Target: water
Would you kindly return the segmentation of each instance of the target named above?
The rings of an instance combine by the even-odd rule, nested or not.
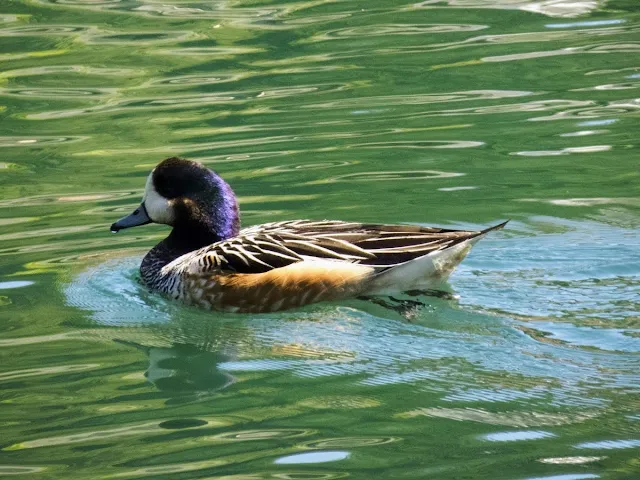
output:
[[[429,0],[422,2],[227,2],[168,0],[17,0],[0,4],[0,426],[0,475],[39,479],[136,478],[209,479],[448,479],[563,480],[640,478],[640,355],[640,178],[637,165],[640,9],[636,1]],[[478,228],[511,217],[508,228],[481,241],[449,281],[457,300],[430,299],[408,319],[374,305],[352,302],[267,315],[212,314],[165,301],[138,285],[136,270],[143,253],[168,232],[160,225],[110,235],[108,225],[137,206],[150,167],[171,154],[205,162],[229,181],[239,196],[245,225],[298,218],[399,222]]]

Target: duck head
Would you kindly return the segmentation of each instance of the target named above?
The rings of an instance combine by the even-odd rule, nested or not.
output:
[[[237,201],[231,187],[214,172],[198,163],[175,157],[163,161],[156,166],[148,177],[141,205],[131,214],[119,220],[111,225],[111,230],[114,234],[123,229],[153,223],[167,224],[173,227],[172,235],[182,237],[183,242],[189,239],[189,243],[202,243],[202,246],[234,236],[239,232],[239,218]]]

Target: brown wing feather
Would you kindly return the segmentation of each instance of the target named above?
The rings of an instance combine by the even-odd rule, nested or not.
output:
[[[350,261],[380,269],[388,268],[436,251],[448,248],[480,234],[480,231],[467,231],[405,225],[368,224],[336,221],[311,221],[300,220],[289,222],[280,222],[253,227],[242,232],[256,232],[267,233],[278,238],[290,250],[301,255],[311,255]]]
[[[297,220],[260,225],[242,230],[237,237],[214,244],[194,253],[191,261],[196,261],[195,270],[202,274],[214,271],[226,271],[238,273],[262,273],[294,264],[309,258],[329,259],[369,266],[379,271],[398,265],[433,252],[451,247],[485,232],[444,229],[411,225],[366,224],[350,222]]]

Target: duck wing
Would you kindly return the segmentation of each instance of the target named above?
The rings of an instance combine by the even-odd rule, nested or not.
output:
[[[481,231],[456,230],[405,225],[368,224],[350,222],[297,220],[264,224],[243,229],[236,237],[213,244],[190,255],[191,271],[203,274],[219,270],[238,273],[263,273],[299,262],[320,259],[340,261],[372,267],[377,273],[428,254],[449,248],[494,229],[501,228],[503,224]]]

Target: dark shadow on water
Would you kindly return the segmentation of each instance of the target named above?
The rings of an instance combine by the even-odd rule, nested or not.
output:
[[[172,398],[168,400],[168,404],[194,401],[199,394],[209,394],[226,388],[234,382],[234,377],[218,368],[219,363],[231,360],[231,356],[220,353],[203,350],[188,344],[176,344],[170,347],[163,348],[143,345],[124,340],[113,338],[116,342],[137,348],[145,354],[148,360],[149,364],[145,374],[146,379],[159,390],[171,394]]]

